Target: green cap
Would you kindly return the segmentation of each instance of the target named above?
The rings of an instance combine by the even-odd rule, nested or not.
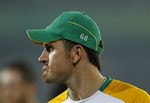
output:
[[[64,39],[72,41],[82,45],[95,51],[99,53],[101,53],[103,50],[104,49],[99,46],[100,44],[101,36],[100,31],[97,25],[91,18],[87,16],[85,12],[70,11],[68,12],[64,12],[53,21],[49,26],[44,29],[27,30],[28,37],[34,42],[40,44],[46,42],[52,42],[57,40]]]

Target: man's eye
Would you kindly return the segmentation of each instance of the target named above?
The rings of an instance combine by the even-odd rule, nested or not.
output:
[[[45,49],[49,52],[52,52],[53,50],[53,48],[51,47],[49,47]]]

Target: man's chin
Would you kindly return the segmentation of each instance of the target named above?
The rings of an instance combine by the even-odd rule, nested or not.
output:
[[[55,80],[50,79],[46,78],[43,78],[42,76],[42,78],[45,83],[52,84],[57,83],[57,81]]]
[[[49,84],[60,83],[64,83],[64,79],[63,81],[62,78],[57,78],[57,76],[56,75],[50,76],[46,75],[42,75],[42,78],[44,82]]]

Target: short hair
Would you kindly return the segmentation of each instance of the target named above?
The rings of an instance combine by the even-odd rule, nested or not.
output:
[[[20,73],[21,77],[23,81],[24,82],[30,84],[31,83],[35,83],[36,79],[35,81],[35,73],[31,70],[34,68],[33,65],[30,64],[30,63],[23,61],[17,60],[19,61],[12,61],[8,63],[3,66],[4,70],[14,70]]]
[[[87,54],[88,59],[90,63],[97,67],[100,72],[101,70],[101,61],[99,53],[95,52],[95,51],[80,44],[78,45],[81,45],[83,47]],[[65,39],[62,39],[62,40],[64,44],[65,49],[69,51],[76,45],[77,45],[79,44]],[[102,49],[103,47],[103,41],[100,41],[100,45],[99,45]]]

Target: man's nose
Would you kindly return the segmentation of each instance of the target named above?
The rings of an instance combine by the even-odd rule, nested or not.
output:
[[[48,55],[49,53],[45,51],[47,50],[44,50],[38,59],[38,60],[40,63],[44,63],[48,62]]]

